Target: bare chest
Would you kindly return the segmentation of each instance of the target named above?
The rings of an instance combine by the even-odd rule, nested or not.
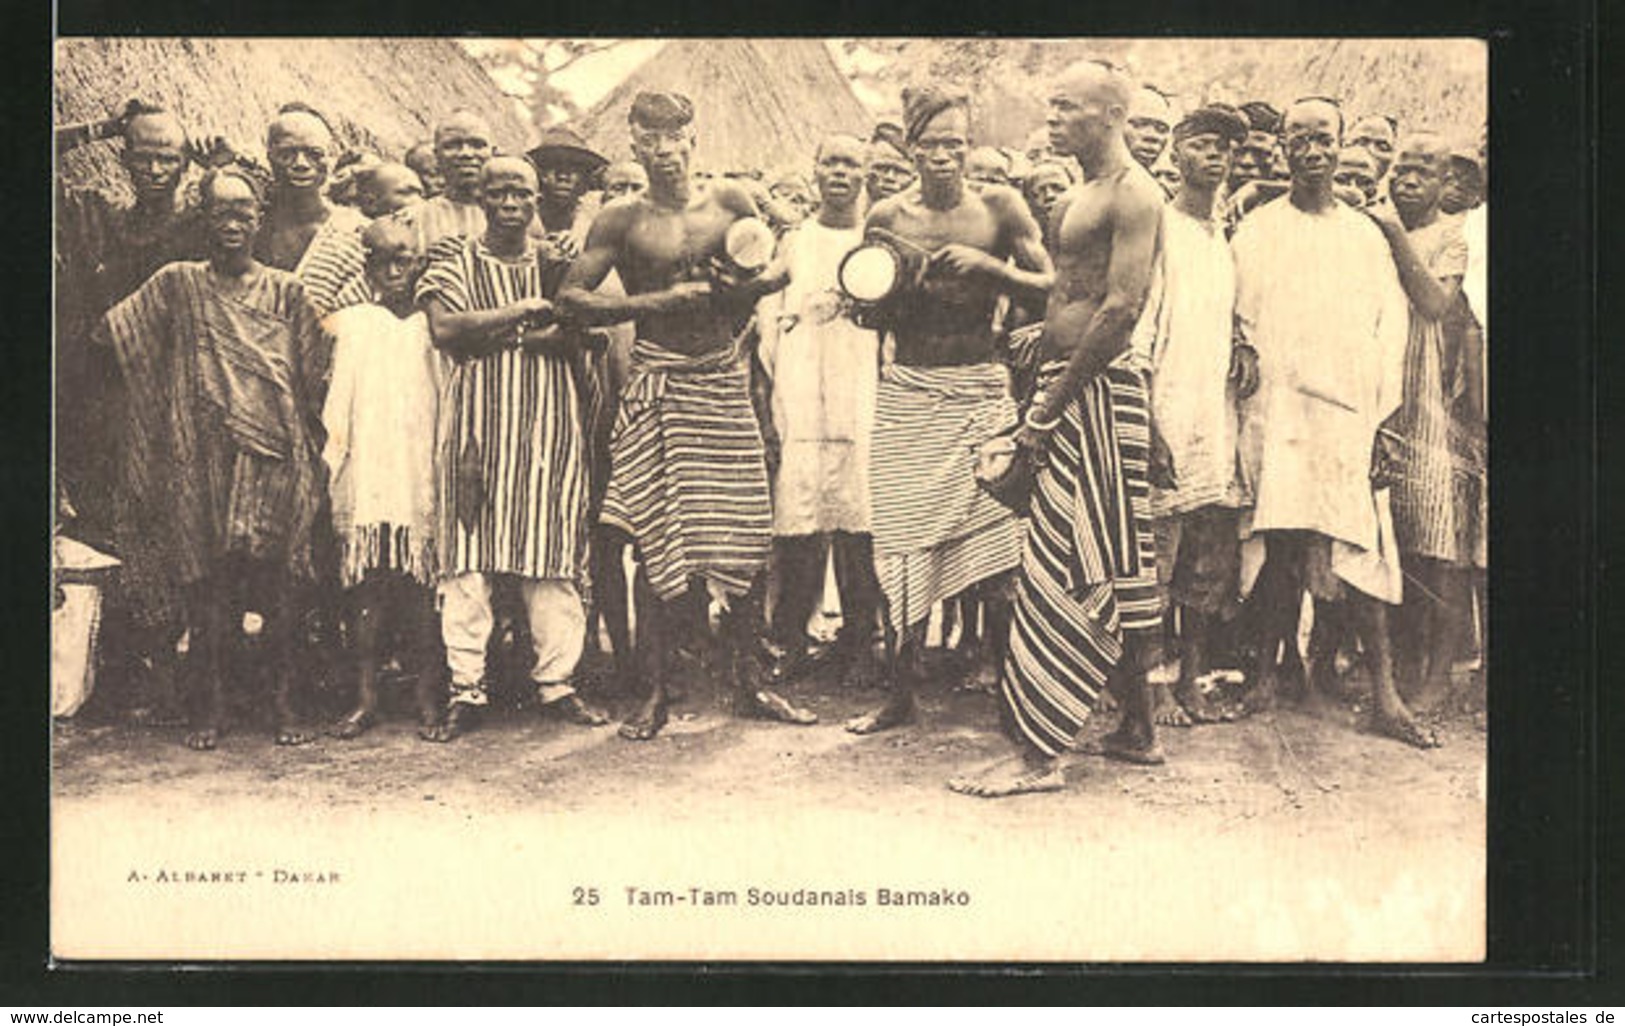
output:
[[[892,231],[925,250],[934,251],[950,244],[961,244],[1001,256],[1009,255],[999,251],[1001,241],[998,221],[984,204],[973,197],[951,210],[939,211],[917,204],[904,207],[893,222]]]
[[[641,291],[663,287],[676,282],[702,278],[711,259],[721,254],[726,230],[737,218],[736,213],[707,201],[679,212],[648,208],[627,233],[622,272],[627,284]]]

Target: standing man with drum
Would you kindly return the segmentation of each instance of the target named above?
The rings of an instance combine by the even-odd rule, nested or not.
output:
[[[1051,266],[1038,227],[1016,190],[995,184],[969,190],[964,178],[969,120],[967,97],[931,86],[904,91],[906,142],[919,173],[919,187],[880,202],[869,213],[866,229],[887,234],[903,247],[930,253],[920,284],[892,302],[884,326],[895,339],[895,362],[884,367],[878,389],[871,455],[872,522],[877,573],[885,596],[892,691],[882,708],[849,722],[848,729],[860,735],[884,730],[914,717],[927,615],[935,604],[975,586],[994,582],[1019,563],[1022,533],[1017,516],[976,487],[974,472],[977,447],[1017,420],[1008,369],[996,360],[993,312],[1002,294],[1010,293],[1035,304],[1051,285]],[[1008,603],[989,594],[989,634],[1001,644],[1008,618]]]
[[[592,224],[585,248],[561,287],[560,300],[569,317],[589,326],[635,320],[639,332],[611,440],[611,473],[599,523],[622,532],[636,545],[641,567],[638,577],[639,647],[650,682],[648,700],[621,728],[623,738],[642,741],[654,738],[667,721],[666,653],[676,643],[677,603],[684,598],[723,605],[728,680],[736,713],[800,724],[816,723],[815,716],[756,684],[752,653],[760,580],[771,546],[771,513],[764,447],[751,399],[741,331],[755,302],[786,283],[782,269],[747,278],[725,265],[725,238],[737,223],[760,216],[757,207],[740,185],[721,177],[699,192],[690,179],[693,107],[687,97],[671,92],[639,92],[629,111],[632,149],[650,179],[647,193],[607,205]],[[620,274],[627,296],[594,292],[612,269]]]

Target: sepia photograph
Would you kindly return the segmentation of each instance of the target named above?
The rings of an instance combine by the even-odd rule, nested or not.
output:
[[[1472,38],[287,38],[69,36],[55,39],[50,821],[50,956],[58,961],[1336,963],[1481,964],[1487,957],[1488,660],[1488,45]]]

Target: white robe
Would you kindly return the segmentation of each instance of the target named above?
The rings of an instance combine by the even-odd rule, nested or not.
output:
[[[1333,540],[1332,569],[1350,585],[1387,602],[1399,601],[1401,584],[1386,491],[1373,493],[1368,474],[1377,427],[1400,405],[1409,309],[1384,235],[1367,217],[1337,202],[1325,213],[1308,214],[1283,197],[1256,210],[1243,222],[1234,239],[1238,328],[1259,353],[1260,388],[1241,410],[1241,471],[1255,502],[1250,517],[1244,517],[1243,533],[1306,529]]]
[[[1236,396],[1229,381],[1236,282],[1232,256],[1222,231],[1170,206],[1163,211],[1162,234],[1147,301],[1131,340],[1135,353],[1152,373],[1151,418],[1172,454],[1177,488],[1170,490],[1152,489],[1152,514],[1156,517],[1179,515],[1208,505],[1239,506],[1242,496],[1236,468],[1238,420]]]
[[[404,569],[425,579],[433,573],[432,556],[436,528],[435,449],[439,395],[446,372],[444,357],[434,348],[425,314],[420,311],[401,319],[380,305],[366,304],[341,309],[325,318],[322,326],[335,337],[333,376],[322,414],[327,437],[322,457],[328,468],[334,527],[345,543],[382,524],[408,529],[414,550]],[[345,583],[354,584],[366,568],[365,554],[358,544],[353,555],[346,544]]]
[[[791,280],[783,292],[764,301],[759,310],[763,339],[759,355],[772,383],[772,418],[781,442],[781,466],[774,482],[774,534],[784,537],[839,530],[856,533],[870,532],[869,459],[878,375],[878,336],[840,315],[837,270],[843,257],[862,242],[862,228],[836,229],[808,220],[786,235],[780,246]]]

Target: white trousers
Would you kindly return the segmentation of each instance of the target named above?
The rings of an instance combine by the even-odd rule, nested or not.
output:
[[[582,654],[585,634],[585,611],[573,582],[555,579],[519,579],[519,593],[526,611],[536,659],[531,675],[545,704],[575,693],[568,682]],[[491,576],[479,573],[470,573],[443,579],[438,588],[442,606],[441,626],[451,677],[451,701],[484,706],[487,701],[485,677],[487,646],[494,627]]]

